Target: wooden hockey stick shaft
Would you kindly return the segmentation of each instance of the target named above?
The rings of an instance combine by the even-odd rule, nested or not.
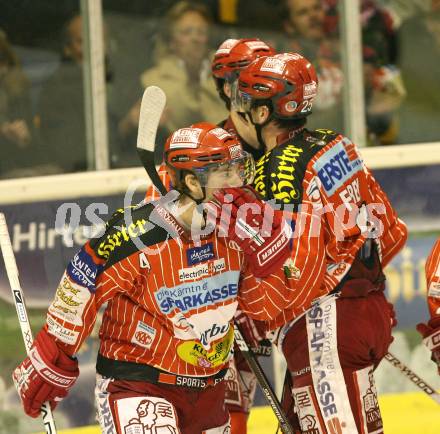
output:
[[[284,434],[295,434],[286,415],[283,408],[274,391],[257,358],[250,347],[245,340],[243,335],[238,325],[235,323],[234,332],[235,341],[241,353],[249,365],[255,375],[264,395],[266,400],[272,409],[278,420],[281,429]]]
[[[420,389],[434,400],[438,404],[440,404],[440,394],[432,387],[428,384],[422,379],[399,359],[394,355],[389,352],[385,355],[385,359],[398,369],[414,384]]]
[[[10,238],[6,221],[4,214],[0,212],[0,244],[12,294],[17,313],[26,351],[28,353],[32,346],[33,338],[28,318],[23,292],[19,280],[19,274]],[[41,412],[44,426],[47,434],[56,434],[57,432],[55,423],[49,401],[42,404]]]

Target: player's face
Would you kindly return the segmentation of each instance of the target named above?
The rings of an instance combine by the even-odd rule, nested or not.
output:
[[[260,145],[257,137],[257,133],[254,125],[250,117],[251,115],[254,120],[258,119],[258,109],[252,108],[252,99],[248,93],[242,91],[239,87],[237,79],[231,84],[231,104],[230,115],[236,130],[240,137],[249,145],[259,150]],[[259,120],[257,123],[261,123]]]
[[[252,155],[246,152],[242,151],[242,155],[238,158],[232,160],[210,168],[206,180],[205,188],[206,198],[207,201],[213,197],[213,194],[216,190],[224,188],[234,188],[249,185],[253,182],[255,175],[255,163]]]
[[[212,200],[214,191],[224,188],[233,187],[239,187],[243,186],[243,181],[239,171],[240,170],[237,166],[233,165],[223,165],[218,168],[211,170],[208,179],[206,186],[206,201]]]
[[[231,98],[232,93],[231,84],[227,81],[225,81],[223,85],[223,90],[225,94],[228,98]]]
[[[247,116],[234,110],[231,110],[230,115],[236,130],[239,136],[248,144],[256,149],[260,147],[257,137],[256,131],[254,125],[252,124]]]

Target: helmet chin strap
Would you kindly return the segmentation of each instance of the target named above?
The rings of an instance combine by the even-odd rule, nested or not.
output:
[[[187,196],[197,204],[195,205],[201,205],[199,204],[203,203],[206,198],[206,188],[203,186],[201,186],[201,187],[203,194],[202,198],[198,199],[194,198],[189,192],[182,193],[181,191],[181,194],[183,194]]]
[[[205,186],[201,186],[202,191],[203,195],[201,199],[195,199],[192,197],[190,198],[196,202],[196,205],[201,205],[199,204],[203,203],[206,198],[206,190]]]
[[[266,145],[262,137],[262,131],[263,125],[259,124],[253,123],[256,133],[257,137],[260,147],[261,150],[262,148],[265,152],[266,146]]]
[[[191,193],[189,192],[189,188],[184,189],[180,189],[178,190],[181,195],[184,195],[188,197],[196,203],[196,205],[200,205],[206,198],[206,187],[200,184],[200,185],[203,195],[201,199],[197,199],[193,197]],[[180,171],[179,175],[179,179],[181,179],[182,176]],[[181,191],[183,190],[188,190],[186,191]],[[196,177],[197,179],[197,175],[195,175]]]
[[[266,144],[263,139],[262,134],[262,129],[271,121],[273,117],[273,113],[271,112],[267,119],[262,123],[256,123],[253,118],[251,112],[246,112],[246,115],[254,127],[256,132],[258,142],[261,150],[266,151]]]

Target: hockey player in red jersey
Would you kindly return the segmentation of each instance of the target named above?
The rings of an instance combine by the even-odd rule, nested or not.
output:
[[[227,39],[220,45],[215,54],[211,65],[212,73],[220,97],[224,102],[230,113],[229,117],[218,125],[236,136],[236,131],[234,125],[235,118],[237,114],[231,110],[230,98],[232,85],[237,78],[240,70],[258,58],[275,54],[275,50],[264,42],[256,38],[248,39]],[[231,418],[231,434],[246,434],[247,430],[246,425],[248,417],[253,401],[256,389],[256,379],[240,352],[236,351],[230,366],[230,372],[225,376],[226,392],[226,402]],[[251,321],[240,313],[237,320],[242,321],[243,330],[254,330],[254,336],[263,335],[263,331],[258,331],[259,323]],[[244,150],[252,155],[256,161],[265,151],[259,146],[252,146],[239,138]],[[259,354],[270,355],[271,345],[266,341],[260,341],[259,345],[253,349]],[[169,189],[172,184],[167,174],[165,165],[162,165],[158,171],[164,185]],[[147,192],[147,199],[151,200],[158,197],[158,193],[152,185]],[[249,341],[249,332],[247,336]]]
[[[238,77],[239,71],[258,58],[275,54],[275,49],[259,39],[227,39],[219,46],[214,56],[211,67],[213,76],[220,98],[224,101],[229,113],[229,117],[219,125],[237,136],[235,125],[237,113],[231,109],[231,103],[230,99],[232,86]],[[227,375],[225,379],[226,393],[226,404],[231,417],[231,434],[247,434],[247,421],[254,399],[257,385],[257,381],[255,376],[240,352],[236,350]],[[240,322],[248,342],[252,343],[256,354],[270,356],[272,348],[269,341],[255,338],[264,337],[264,330],[259,322],[251,320],[241,313],[237,313],[236,321]],[[253,144],[249,144],[240,137],[244,150],[252,154],[255,160],[259,159],[264,153],[264,149]]]
[[[236,78],[238,71],[248,65],[254,60],[262,56],[266,56],[275,54],[275,50],[264,42],[256,38],[249,39],[227,39],[220,45],[214,56],[211,67],[213,78],[220,96],[225,103],[228,110],[230,110],[230,86]],[[244,150],[252,155],[256,161],[262,154],[264,150],[249,145],[241,139],[240,141]],[[232,113],[227,119],[219,123],[218,125],[231,133],[236,134],[234,126],[234,114]],[[164,186],[169,190],[171,187],[171,181],[167,173],[165,165],[163,163],[158,171]],[[151,200],[157,199],[159,195],[158,191],[152,185],[147,192],[146,197]]]
[[[290,253],[288,227],[277,212],[270,223],[272,230],[263,234],[268,206],[256,198],[250,190],[237,188],[250,181],[254,172],[252,157],[243,151],[237,139],[226,131],[211,124],[202,123],[175,131],[165,145],[165,160],[174,188],[161,201],[141,204],[133,209],[128,217],[120,210],[108,221],[104,235],[87,242],[69,263],[49,307],[45,325],[36,337],[29,355],[14,371],[13,378],[27,415],[35,417],[40,413],[41,403],[48,401],[53,408],[64,397],[79,375],[76,353],[93,328],[99,307],[107,303],[99,333],[100,345],[97,363],[96,396],[99,422],[104,433],[119,433],[167,430],[184,434],[222,434],[229,430],[229,416],[224,404],[224,378],[232,351],[233,339],[233,318],[238,304],[246,313],[250,308],[259,319],[268,320],[277,316],[281,310],[295,302],[295,287],[285,275],[282,265]],[[258,224],[254,228],[241,221],[241,227],[255,234],[252,238],[241,238],[235,234],[219,235],[219,231],[206,231],[204,213],[195,205],[211,200],[216,189],[225,188],[235,196],[228,204],[235,209],[243,198],[259,211],[254,217]],[[237,214],[234,210],[231,215],[232,228]],[[239,277],[242,287],[238,293]]]
[[[238,134],[234,125],[237,120],[238,114],[232,109],[230,97],[231,97],[232,86],[238,77],[240,71],[255,60],[261,57],[274,55],[276,52],[274,48],[257,38],[251,39],[227,39],[219,46],[212,61],[211,67],[212,75],[216,85],[219,96],[224,101],[225,105],[229,112],[229,117],[219,125],[237,136]],[[258,144],[251,144],[239,137],[245,151],[253,155],[255,161],[264,154],[264,149]]]
[[[440,239],[438,239],[428,257],[426,262],[425,269],[428,293],[427,292],[429,312],[431,317],[426,324],[422,323],[417,325],[417,329],[422,336],[425,344],[432,354],[432,359],[437,365],[439,374],[440,376]]]
[[[254,146],[264,146],[266,153],[256,164],[255,188],[264,200],[274,201],[288,213],[292,213],[296,226],[293,241],[299,249],[303,243],[310,243],[310,248],[301,251],[318,259],[323,254],[326,267],[323,296],[319,297],[319,281],[311,270],[298,263],[303,257],[293,254],[285,267],[286,276],[294,280],[309,276],[308,296],[315,298],[313,306],[300,316],[296,305],[269,323],[269,328],[277,331],[275,339],[286,358],[292,384],[291,391],[294,400],[292,422],[297,430],[304,433],[382,433],[383,429],[372,373],[385,354],[392,339],[393,310],[383,294],[385,279],[382,270],[403,246],[407,236],[406,227],[398,218],[386,196],[363,161],[356,146],[344,135],[325,129],[311,131],[306,128],[306,119],[311,113],[318,86],[315,70],[309,61],[297,53],[284,53],[259,59],[241,71],[232,93],[232,102],[240,117],[235,125],[239,135]],[[319,219],[318,227],[306,224],[311,219]]]

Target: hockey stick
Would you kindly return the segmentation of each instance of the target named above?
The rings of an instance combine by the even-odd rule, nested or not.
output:
[[[166,96],[162,89],[156,86],[149,86],[144,92],[141,103],[137,142],[137,149],[138,155],[145,169],[153,184],[160,192],[163,196],[168,193],[157,172],[154,161],[155,161],[154,155],[156,136],[159,123],[161,117],[166,103]]]
[[[162,195],[166,195],[167,191],[160,178],[156,170],[154,163],[154,154],[156,134],[160,118],[166,102],[166,96],[160,87],[150,86],[144,92],[141,103],[137,147],[138,154],[142,163],[154,186],[160,191]],[[270,384],[254,354],[245,341],[241,332],[237,327],[234,327],[235,339],[244,357],[253,371],[268,402],[272,408],[285,434],[293,434],[293,431],[283,410]]]
[[[413,383],[420,389],[433,399],[436,403],[440,404],[440,395],[435,389],[430,386],[395,356],[389,352],[385,355],[385,359],[398,369]]]
[[[234,332],[235,341],[240,351],[254,373],[266,399],[268,403],[271,407],[274,413],[277,418],[282,431],[285,434],[295,434],[286,415],[280,403],[261,366],[252,350],[245,340],[239,326],[235,323]]]
[[[13,297],[26,350],[28,354],[33,344],[33,338],[27,314],[23,292],[19,280],[19,275],[17,266],[4,214],[0,212],[0,245]],[[47,434],[56,434],[57,431],[49,402],[45,402],[42,406],[41,411],[44,426]]]

